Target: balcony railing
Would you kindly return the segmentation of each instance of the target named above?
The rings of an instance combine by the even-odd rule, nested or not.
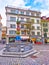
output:
[[[24,14],[21,14],[13,12],[14,13],[10,12],[6,12],[6,14],[18,15],[21,16],[19,15],[26,16],[35,17],[39,17],[40,19],[40,16],[36,16]]]

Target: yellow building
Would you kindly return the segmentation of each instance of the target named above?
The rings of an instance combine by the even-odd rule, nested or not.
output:
[[[41,21],[42,31],[41,29],[42,35],[42,40],[45,42],[49,42],[49,19],[45,17],[42,17]]]

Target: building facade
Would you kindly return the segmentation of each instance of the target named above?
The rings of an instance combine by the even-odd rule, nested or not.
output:
[[[42,26],[41,24],[42,28],[42,39],[44,42],[49,42],[49,17],[47,18],[46,16],[42,16],[44,17],[41,17],[41,22]],[[45,41],[45,40],[46,40],[47,41]]]
[[[20,8],[7,7],[9,6],[5,7],[6,10],[6,17],[7,17],[6,27],[7,26],[7,40],[8,42],[15,42],[15,38],[17,35],[20,35],[21,36],[21,38],[29,38],[30,36],[31,38],[40,38],[41,39],[41,13],[37,11],[27,10],[27,9],[25,10],[25,9],[20,9]],[[19,22],[18,21],[19,21]],[[18,22],[18,23],[17,23]],[[19,23],[19,24],[18,24]]]
[[[0,43],[2,40],[2,25],[1,21],[2,19],[1,14],[0,17]]]

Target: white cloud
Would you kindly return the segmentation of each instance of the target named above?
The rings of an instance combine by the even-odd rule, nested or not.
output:
[[[49,17],[49,8],[47,11],[46,9],[42,9],[41,12],[42,13],[41,16],[45,16]]]
[[[13,0],[12,3],[12,5],[11,4],[11,2],[8,3],[10,4],[7,4],[12,6],[14,7],[25,8],[30,8],[32,6],[26,6],[24,5],[28,2],[24,2],[24,0],[14,0],[16,1]]]
[[[41,3],[42,4],[40,9],[36,8],[32,6],[25,6],[26,3],[28,3],[28,0],[25,2],[23,1],[25,0],[9,0],[11,1],[7,0],[2,1],[4,0],[0,0],[0,12],[2,16],[2,24],[5,25],[6,25],[6,19],[5,10],[5,6],[8,5],[15,6],[16,7],[25,8],[33,10],[39,11],[43,12],[41,14],[44,16],[49,16],[49,0],[34,0],[34,5],[36,5],[36,3]],[[3,6],[3,7],[2,8],[2,6]]]
[[[7,2],[7,5],[15,6],[16,7],[20,7],[18,6],[23,5],[24,7],[25,3],[23,0],[14,0],[16,1],[12,0],[9,1],[7,0],[8,4]]]

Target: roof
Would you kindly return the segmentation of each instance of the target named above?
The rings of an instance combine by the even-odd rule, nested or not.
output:
[[[49,17],[45,18],[48,20],[49,20]]]
[[[42,16],[41,19],[46,19],[46,16]]]
[[[41,22],[49,22],[49,17],[43,16],[41,18]]]
[[[6,6],[5,9],[9,8],[10,9],[16,9],[26,11],[38,13],[42,14],[41,13],[40,11],[34,11],[29,9],[19,8],[8,6]]]

